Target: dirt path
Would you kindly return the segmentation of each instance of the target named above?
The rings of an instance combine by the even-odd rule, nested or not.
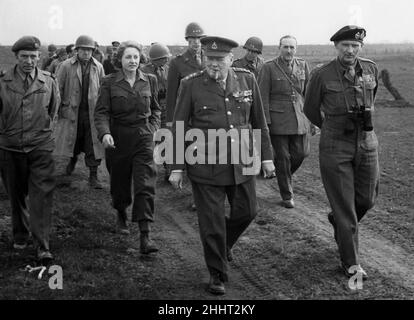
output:
[[[257,186],[259,212],[258,216],[234,250],[236,258],[230,265],[230,281],[227,287],[226,299],[276,299],[348,297],[355,298],[355,293],[347,288],[347,280],[341,274],[331,228],[326,218],[328,208],[321,185],[315,178],[313,172],[302,171],[301,184],[296,187],[296,208],[290,211],[279,206],[277,182],[258,179]],[[176,272],[177,266],[185,276],[182,280],[176,278],[177,282],[186,281],[192,284],[183,292],[172,292],[168,298],[210,298],[202,289],[207,284],[208,276],[204,262],[198,232],[196,213],[189,210],[190,192],[188,184],[183,192],[175,193],[169,185],[161,183],[158,187],[159,202],[157,223],[162,235],[163,250],[160,254],[165,263],[172,255],[184,263],[168,269],[170,274]],[[414,268],[413,251],[408,251],[362,225],[361,230],[361,253],[363,265],[374,278],[365,284],[366,290],[357,294],[359,298],[381,298],[414,297],[414,283],[413,272]]]
[[[369,281],[364,282],[363,289],[355,291],[349,289],[348,282],[339,269],[339,259],[331,227],[327,220],[329,208],[320,178],[317,160],[317,137],[312,142],[312,152],[294,178],[296,208],[292,209],[281,208],[276,180],[257,179],[258,216],[239,240],[233,251],[235,260],[229,264],[229,282],[226,286],[227,294],[221,299],[414,299],[414,252],[411,175],[396,175],[397,166],[383,166],[381,176],[383,189],[376,207],[362,221],[360,232],[361,263],[370,275]],[[174,191],[171,186],[163,181],[161,172],[157,183],[156,216],[152,236],[160,247],[160,253],[146,257],[139,254],[139,233],[136,226],[131,226],[131,235],[127,238],[116,233],[114,211],[110,205],[108,178],[103,165],[99,171],[105,186],[104,190],[90,190],[86,183],[87,171],[81,161],[71,178],[60,176],[55,196],[54,228],[51,242],[57,263],[64,269],[64,290],[58,292],[49,290],[46,279],[41,281],[19,270],[34,259],[30,248],[19,254],[11,249],[9,206],[6,195],[0,194],[0,298],[15,299],[35,298],[54,299],[217,299],[205,291],[209,279],[198,231],[197,214],[190,210],[191,192],[189,184],[180,192]],[[412,145],[397,153],[388,152],[394,141],[383,140],[383,157],[405,165],[411,171],[414,166],[408,156]],[[64,171],[64,162],[58,162],[58,173]],[[389,132],[389,128],[379,126],[380,131]]]

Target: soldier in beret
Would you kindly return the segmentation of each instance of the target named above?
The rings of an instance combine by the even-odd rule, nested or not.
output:
[[[49,246],[53,193],[55,185],[53,152],[54,144],[52,136],[52,128],[60,102],[60,98],[56,80],[49,72],[41,70],[38,66],[40,55],[40,42],[38,38],[31,36],[21,37],[13,46],[12,51],[16,54],[17,64],[0,78],[0,172],[11,202],[12,214],[12,226],[15,249],[25,249],[31,233],[37,253],[37,258],[42,262],[53,259]]]
[[[321,128],[320,147],[320,164],[321,176],[332,211],[328,216],[329,221],[333,226],[335,239],[338,246],[343,269],[346,275],[350,277],[356,274],[366,280],[367,275],[360,265],[358,251],[358,240],[359,222],[374,205],[378,190],[379,176],[378,149],[378,141],[372,126],[371,114],[374,108],[374,101],[378,86],[378,68],[373,61],[359,57],[366,34],[365,29],[357,26],[344,26],[329,39],[334,42],[337,52],[337,58],[318,69],[312,74],[307,90],[304,107],[304,112],[313,124]]]
[[[260,163],[254,172],[243,172],[248,164],[242,161],[234,161],[233,151],[241,149],[240,156],[245,156],[242,150],[252,153],[253,149],[250,142],[238,137],[243,129],[250,133],[252,129],[260,129],[261,135],[262,166],[265,176],[272,177],[274,173],[273,157],[269,135],[258,86],[254,75],[247,69],[231,68],[233,60],[232,48],[237,47],[237,43],[231,40],[219,37],[205,37],[200,40],[205,48],[205,62],[206,69],[188,76],[182,80],[173,121],[173,133],[176,143],[185,138],[177,135],[177,126],[183,124],[185,129],[196,129],[203,132],[206,140],[209,129],[221,130],[228,133],[237,133],[236,137],[227,140],[227,148],[224,153],[220,147],[217,153],[209,147],[204,149],[190,146],[197,153],[204,154],[207,163],[180,164],[175,161],[169,181],[177,188],[181,188],[183,177],[183,169],[187,170],[187,174],[192,184],[194,200],[197,209],[200,232],[205,258],[210,275],[208,290],[214,294],[225,294],[224,283],[227,279],[228,261],[232,260],[231,249],[256,215],[256,203],[255,176],[259,171]],[[230,216],[226,219],[224,203],[227,195],[230,206]],[[215,139],[205,141],[204,146],[217,145]],[[214,159],[212,164],[206,159]],[[242,146],[248,146],[246,151]]]
[[[309,67],[305,60],[295,57],[297,42],[296,38],[288,35],[281,38],[279,43],[280,55],[274,59],[266,62],[259,74],[258,82],[260,89],[265,112],[269,126],[277,170],[277,178],[283,206],[287,208],[294,208],[294,196],[292,184],[292,176],[299,168],[305,158],[309,153],[309,141],[310,123],[303,112],[303,105],[306,86],[309,79]]]

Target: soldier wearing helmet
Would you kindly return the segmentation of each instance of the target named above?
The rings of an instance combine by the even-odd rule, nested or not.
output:
[[[114,48],[110,46],[106,48],[106,50],[107,58],[103,61],[103,65],[105,73],[105,75],[108,75],[117,72],[117,70],[114,65],[113,63],[113,59],[114,51],[116,52],[116,50],[112,49]]]
[[[93,53],[93,57],[96,59],[102,64],[105,57],[103,52],[101,49],[100,51],[100,47],[97,41],[95,41],[95,49]]]
[[[141,67],[141,70],[146,73],[155,75],[157,77],[158,85],[158,100],[161,110],[161,127],[165,128],[166,124],[166,101],[167,83],[167,79],[169,67],[168,63],[171,55],[169,49],[166,45],[156,42],[152,43],[148,53],[150,62]],[[168,180],[169,172],[165,164],[164,166],[165,170],[165,180]]]
[[[263,43],[261,39],[257,37],[250,37],[246,42],[243,47],[246,51],[245,56],[241,58],[234,61],[233,63],[233,67],[237,67],[246,69],[252,72],[257,78],[261,68],[264,64],[264,60],[261,56],[263,47]]]
[[[55,74],[57,73],[57,69],[58,69],[62,62],[66,60],[68,56],[65,48],[59,48],[56,53],[57,57],[50,65],[47,69],[50,73]]]
[[[53,60],[57,58],[56,51],[57,53],[57,49],[56,45],[52,44],[48,45],[48,57],[45,58],[42,64],[42,70],[47,70],[48,66],[49,67]]]
[[[183,78],[195,72],[197,72],[203,69],[202,60],[202,51],[200,39],[205,35],[204,31],[198,23],[193,22],[188,24],[185,30],[185,38],[188,43],[188,49],[183,53],[178,55],[171,60],[169,68],[167,84],[168,89],[167,92],[167,113],[166,118],[167,124],[171,123],[174,113],[180,82]]]
[[[70,44],[68,45],[67,45],[65,49],[66,49],[66,51],[68,58],[72,58],[75,54],[75,44]]]
[[[66,169],[67,175],[71,175],[75,168],[78,156],[81,152],[85,152],[85,162],[90,171],[89,183],[91,187],[97,188],[101,188],[97,175],[97,169],[100,164],[104,154],[103,146],[98,139],[96,129],[93,123],[93,116],[100,86],[104,73],[103,65],[91,55],[95,49],[95,41],[89,36],[83,35],[78,37],[75,44],[77,54],[73,57],[63,62],[59,68],[57,74],[62,100],[62,104],[59,110],[59,117],[56,132],[57,146],[55,152],[56,155],[71,157]]]
[[[166,107],[167,78],[168,74],[169,67],[168,63],[171,55],[169,49],[166,45],[159,43],[153,43],[150,48],[148,53],[150,62],[147,64],[141,67],[141,69],[143,72],[152,74],[156,76],[158,81],[158,100],[161,107],[162,112],[161,119],[161,123],[162,127],[165,127]]]

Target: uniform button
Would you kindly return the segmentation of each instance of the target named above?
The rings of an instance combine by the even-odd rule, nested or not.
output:
[[[232,114],[230,110],[229,112],[228,110],[227,115],[231,115]]]
[[[230,128],[233,129],[234,127],[234,125],[230,125]]]
[[[234,143],[236,141],[233,139],[231,139],[231,142]]]
[[[225,101],[228,102],[229,100],[229,98],[225,98]]]
[[[207,109],[207,106],[203,106],[203,109]]]

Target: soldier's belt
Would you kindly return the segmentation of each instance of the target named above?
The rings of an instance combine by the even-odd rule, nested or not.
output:
[[[270,94],[271,100],[286,101],[293,101],[297,99],[296,94]]]

